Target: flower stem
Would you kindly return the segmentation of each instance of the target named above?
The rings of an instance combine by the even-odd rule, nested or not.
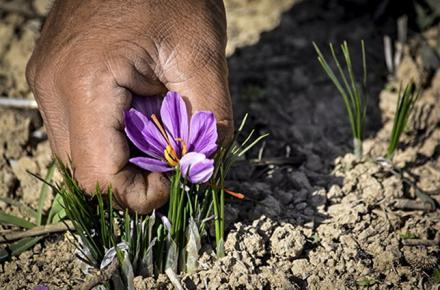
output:
[[[359,159],[362,157],[363,153],[363,147],[362,140],[357,138],[354,138],[353,141],[354,150],[354,154],[358,160]]]
[[[224,173],[223,168],[220,168],[220,219],[219,223],[220,231],[220,239],[223,240],[224,236]]]
[[[214,205],[215,225],[216,239],[216,243],[218,243],[220,241],[221,237],[221,226],[220,221],[221,219],[220,214],[219,205],[217,197],[217,191],[214,189],[212,189],[212,196]]]

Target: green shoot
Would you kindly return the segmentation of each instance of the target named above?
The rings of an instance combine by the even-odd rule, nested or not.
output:
[[[400,237],[402,240],[409,239],[413,239],[417,238],[417,235],[413,233],[409,232],[403,232],[405,233],[400,233]]]
[[[390,142],[387,149],[386,158],[391,161],[393,157],[398,146],[401,135],[406,128],[408,123],[409,118],[416,102],[420,96],[420,92],[416,88],[415,84],[412,82],[404,88],[403,92],[399,91],[398,100],[396,105],[396,109],[394,117],[393,126],[390,139]]]
[[[4,224],[13,225],[24,228],[28,228],[27,229],[35,227],[35,224],[26,220],[27,219],[22,218],[0,211],[0,223]]]
[[[348,116],[353,136],[354,154],[360,159],[363,153],[362,145],[365,123],[368,96],[366,91],[367,73],[365,48],[364,41],[361,41],[362,59],[362,68],[363,70],[361,83],[357,82],[354,73],[353,66],[348,45],[345,40],[341,46],[341,50],[345,64],[345,72],[341,63],[338,59],[333,44],[329,44],[333,60],[337,68],[337,73],[335,73],[316,44],[314,42],[313,44],[318,55],[318,60],[323,69],[335,86],[343,99]]]
[[[38,226],[42,224],[43,212],[43,210],[44,204],[47,198],[47,193],[49,189],[49,185],[47,183],[43,183],[40,193],[36,218],[36,223]],[[46,181],[50,182],[54,173],[55,169],[56,168],[55,163],[52,163],[49,168],[45,179]]]
[[[356,281],[356,284],[360,287],[370,287],[375,285],[379,282],[377,280],[373,278],[366,277],[362,279]]]
[[[2,262],[10,258],[10,257],[18,255],[27,250],[33,246],[41,240],[44,236],[40,236],[36,237],[30,237],[24,238],[10,245],[9,245],[5,248],[0,250],[0,262]]]

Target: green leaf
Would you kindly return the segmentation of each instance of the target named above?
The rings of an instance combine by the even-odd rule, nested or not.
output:
[[[122,272],[124,276],[123,279],[126,285],[125,285],[127,290],[135,290],[134,283],[134,276],[132,264],[131,264],[128,253],[124,253],[124,257],[121,266]]]
[[[62,196],[58,193],[57,193],[54,198],[47,218],[47,223],[49,224],[58,222],[66,217],[66,212],[64,208]]]
[[[386,158],[391,161],[398,146],[400,138],[403,132],[408,124],[408,120],[416,103],[420,96],[420,92],[412,81],[407,85],[406,85],[403,91],[399,90],[395,113],[393,123],[393,127],[391,132],[390,141],[387,149]]]
[[[186,270],[188,274],[194,273],[197,270],[198,264],[197,262],[199,257],[199,253],[201,246],[200,236],[199,233],[198,228],[192,217],[190,217],[188,226],[187,231],[187,242],[188,240],[186,247],[187,256],[186,265]]]
[[[167,244],[168,251],[166,259],[165,269],[170,268],[175,272],[177,272],[178,260],[178,251],[176,243],[175,244],[174,240],[170,239]]]
[[[49,189],[49,185],[48,185],[51,181],[56,167],[54,162],[53,161],[49,168],[47,174],[45,178],[45,181],[42,186],[40,193],[36,218],[36,221],[37,225],[41,225],[42,221],[44,204],[46,200],[48,191]]]
[[[345,40],[340,47],[345,65],[345,71],[342,62],[339,60],[335,50],[333,44],[329,45],[333,62],[335,63],[337,70],[335,71],[332,69],[317,45],[313,43],[315,49],[318,56],[318,61],[321,65],[324,71],[332,82],[341,96],[345,106],[352,132],[353,136],[353,140],[357,140],[354,144],[354,151],[359,159],[362,154],[362,147],[363,133],[365,125],[365,120],[368,98],[367,87],[366,83],[367,79],[367,71],[365,47],[364,41],[361,41],[362,66],[363,72],[361,85],[358,85],[354,74],[353,63],[351,59],[348,43]]]
[[[375,279],[373,278],[369,278],[367,277],[356,281],[356,284],[361,287],[370,287],[378,283],[379,282]]]
[[[2,262],[10,258],[10,257],[18,255],[27,250],[33,246],[42,239],[45,237],[43,236],[40,236],[36,237],[30,237],[24,238],[10,245],[5,248],[0,250],[0,262]]]
[[[35,224],[24,219],[10,214],[8,214],[2,211],[0,211],[0,223],[4,224],[13,225],[24,228],[31,228],[35,227]]]

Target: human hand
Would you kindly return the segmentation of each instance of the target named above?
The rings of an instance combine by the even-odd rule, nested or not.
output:
[[[111,184],[120,207],[128,207],[141,213],[146,213],[166,203],[169,189],[167,179],[159,173],[145,173],[128,164],[129,148],[123,130],[123,112],[129,108],[133,96],[150,96],[162,94],[169,90],[176,91],[184,96],[191,112],[206,110],[213,111],[218,121],[219,135],[226,141],[232,136],[232,110],[228,87],[228,74],[225,56],[226,34],[226,24],[224,7],[221,0],[147,0],[141,1],[109,0],[57,0],[54,4],[45,23],[35,49],[27,67],[27,79],[37,101],[46,127],[52,150],[65,164],[71,158],[75,172],[75,177],[86,191],[93,192],[97,182],[103,187]]]

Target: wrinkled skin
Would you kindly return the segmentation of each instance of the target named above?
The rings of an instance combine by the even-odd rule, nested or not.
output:
[[[232,112],[227,80],[228,75],[225,57],[226,33],[225,11],[221,0],[86,0],[59,0],[54,3],[42,30],[41,35],[27,67],[27,79],[38,103],[47,131],[53,153],[66,163],[71,156],[77,179],[86,190],[93,191],[98,181],[101,186],[113,185],[119,205],[145,214],[164,204],[168,197],[168,183],[165,177],[157,173],[146,173],[128,164],[129,150],[127,140],[123,132],[123,112],[129,108],[133,95],[148,96],[162,94],[169,90],[177,91],[183,95],[191,112],[202,110],[213,111],[218,121],[219,132],[223,140],[228,140],[232,132]]]

